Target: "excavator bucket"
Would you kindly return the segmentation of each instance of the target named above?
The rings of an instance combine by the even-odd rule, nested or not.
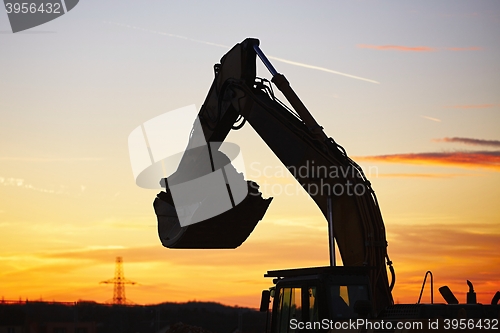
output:
[[[168,248],[199,249],[233,249],[238,247],[246,240],[257,224],[263,217],[273,198],[264,199],[258,190],[258,186],[255,182],[247,181],[248,193],[246,197],[237,205],[233,208],[221,214],[194,224],[188,225],[184,227],[180,225],[179,219],[170,193],[162,191],[158,195],[153,204],[158,221],[158,230],[160,239],[163,245]]]
[[[237,171],[231,160],[238,155],[239,147],[234,144],[212,142],[208,143],[204,142],[204,133],[199,122],[195,122],[188,146],[175,173],[163,179],[162,184],[166,190],[159,193],[153,204],[157,216],[159,237],[163,245],[168,248],[213,249],[236,248],[246,240],[257,224],[263,217],[272,199],[264,199],[259,191],[259,186],[254,182],[245,180],[243,174]]]

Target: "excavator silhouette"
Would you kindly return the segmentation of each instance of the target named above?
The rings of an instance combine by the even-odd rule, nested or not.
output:
[[[385,228],[375,193],[362,170],[332,138],[327,136],[292,89],[284,76],[276,71],[259,47],[259,40],[249,38],[236,45],[214,66],[215,78],[198,116],[199,121],[193,127],[189,142],[176,172],[161,181],[164,191],[160,192],[154,202],[160,240],[167,248],[236,248],[244,242],[264,215],[272,199],[263,199],[257,184],[237,176],[230,159],[219,149],[229,132],[241,128],[247,121],[303,187],[321,189],[307,192],[320,209],[328,222],[330,253],[330,266],[268,271],[265,277],[273,277],[275,286],[263,292],[261,310],[268,311],[271,295],[274,299],[270,327],[271,332],[294,332],[306,327],[290,323],[317,323],[323,320],[339,321],[355,318],[367,318],[388,320],[430,318],[455,318],[464,314],[469,318],[492,318],[489,326],[498,325],[500,292],[493,298],[491,306],[476,304],[474,291],[471,283],[467,304],[459,304],[448,287],[442,288],[442,295],[449,304],[394,304],[392,290],[395,283],[395,273],[388,255]],[[208,191],[204,198],[193,195],[193,187],[179,195],[176,190],[189,181],[209,176],[220,170],[231,204],[230,208],[219,214],[205,214],[219,202],[212,197],[221,197]],[[271,81],[256,77],[256,59],[257,55],[273,76]],[[271,82],[281,91],[293,108],[288,107],[275,97]],[[334,239],[337,243],[344,266],[335,266]],[[316,172],[293,172],[306,165],[315,165]],[[236,199],[236,189],[246,188],[244,199]],[[179,223],[186,214],[199,223]],[[342,170],[339,177],[332,177],[328,170]],[[326,327],[312,327],[322,331]],[[208,145],[199,145],[203,140]],[[387,266],[391,277],[389,282]]]

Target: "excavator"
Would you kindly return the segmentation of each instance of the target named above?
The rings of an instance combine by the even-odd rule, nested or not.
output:
[[[239,130],[247,121],[304,189],[315,188],[315,191],[307,191],[321,211],[328,224],[330,262],[329,266],[267,271],[265,277],[273,278],[273,287],[262,292],[261,311],[268,311],[270,300],[274,298],[267,332],[294,332],[306,329],[322,330],[336,328],[331,326],[351,320],[376,320],[389,323],[402,319],[429,319],[424,328],[431,328],[430,318],[487,318],[489,327],[498,329],[500,291],[496,293],[490,305],[477,304],[472,284],[468,280],[467,304],[460,304],[448,287],[439,288],[447,304],[394,304],[392,292],[395,282],[395,272],[388,254],[385,227],[374,190],[359,165],[349,158],[344,148],[328,137],[291,87],[284,75],[278,73],[260,48],[258,39],[248,38],[233,47],[214,67],[215,77],[191,131],[188,144],[175,172],[169,176],[160,180],[163,189],[156,197],[153,204],[158,222],[158,233],[163,246],[168,248],[193,249],[236,248],[244,242],[265,214],[273,198],[263,198],[257,183],[245,179],[232,164],[231,156],[223,152],[224,141],[231,130]],[[256,58],[259,57],[272,75],[271,81],[256,76]],[[289,102],[290,108],[275,96],[273,84]],[[338,267],[335,262],[335,241],[344,265]],[[295,172],[302,167],[315,165],[315,169],[305,172]],[[329,171],[333,168],[340,171],[333,176]],[[219,186],[209,180],[219,178]]]

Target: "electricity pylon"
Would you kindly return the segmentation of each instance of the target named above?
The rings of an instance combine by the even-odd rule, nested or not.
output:
[[[131,284],[133,285],[137,283],[132,281],[125,279],[123,271],[123,261],[122,257],[116,257],[115,275],[113,279],[106,280],[99,283],[108,284],[114,284],[113,304],[119,304],[123,305],[128,303],[125,295],[125,284]]]

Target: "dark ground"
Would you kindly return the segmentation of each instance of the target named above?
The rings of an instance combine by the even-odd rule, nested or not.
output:
[[[90,302],[66,303],[24,302],[14,304],[0,303],[0,328],[12,326],[23,327],[25,332],[41,332],[48,331],[47,327],[52,327],[54,323],[92,323],[98,333],[151,333],[160,331],[164,332],[168,325],[171,333],[203,332],[200,330],[189,329],[189,325],[194,326],[213,333],[231,333],[239,329],[244,333],[261,333],[265,330],[266,320],[266,314],[247,308],[230,307],[215,303],[190,302],[186,303],[166,303],[155,305],[141,306],[137,305],[133,306],[107,305]],[[91,333],[95,330],[91,328],[81,332]],[[180,325],[173,326],[177,323],[184,323]]]

